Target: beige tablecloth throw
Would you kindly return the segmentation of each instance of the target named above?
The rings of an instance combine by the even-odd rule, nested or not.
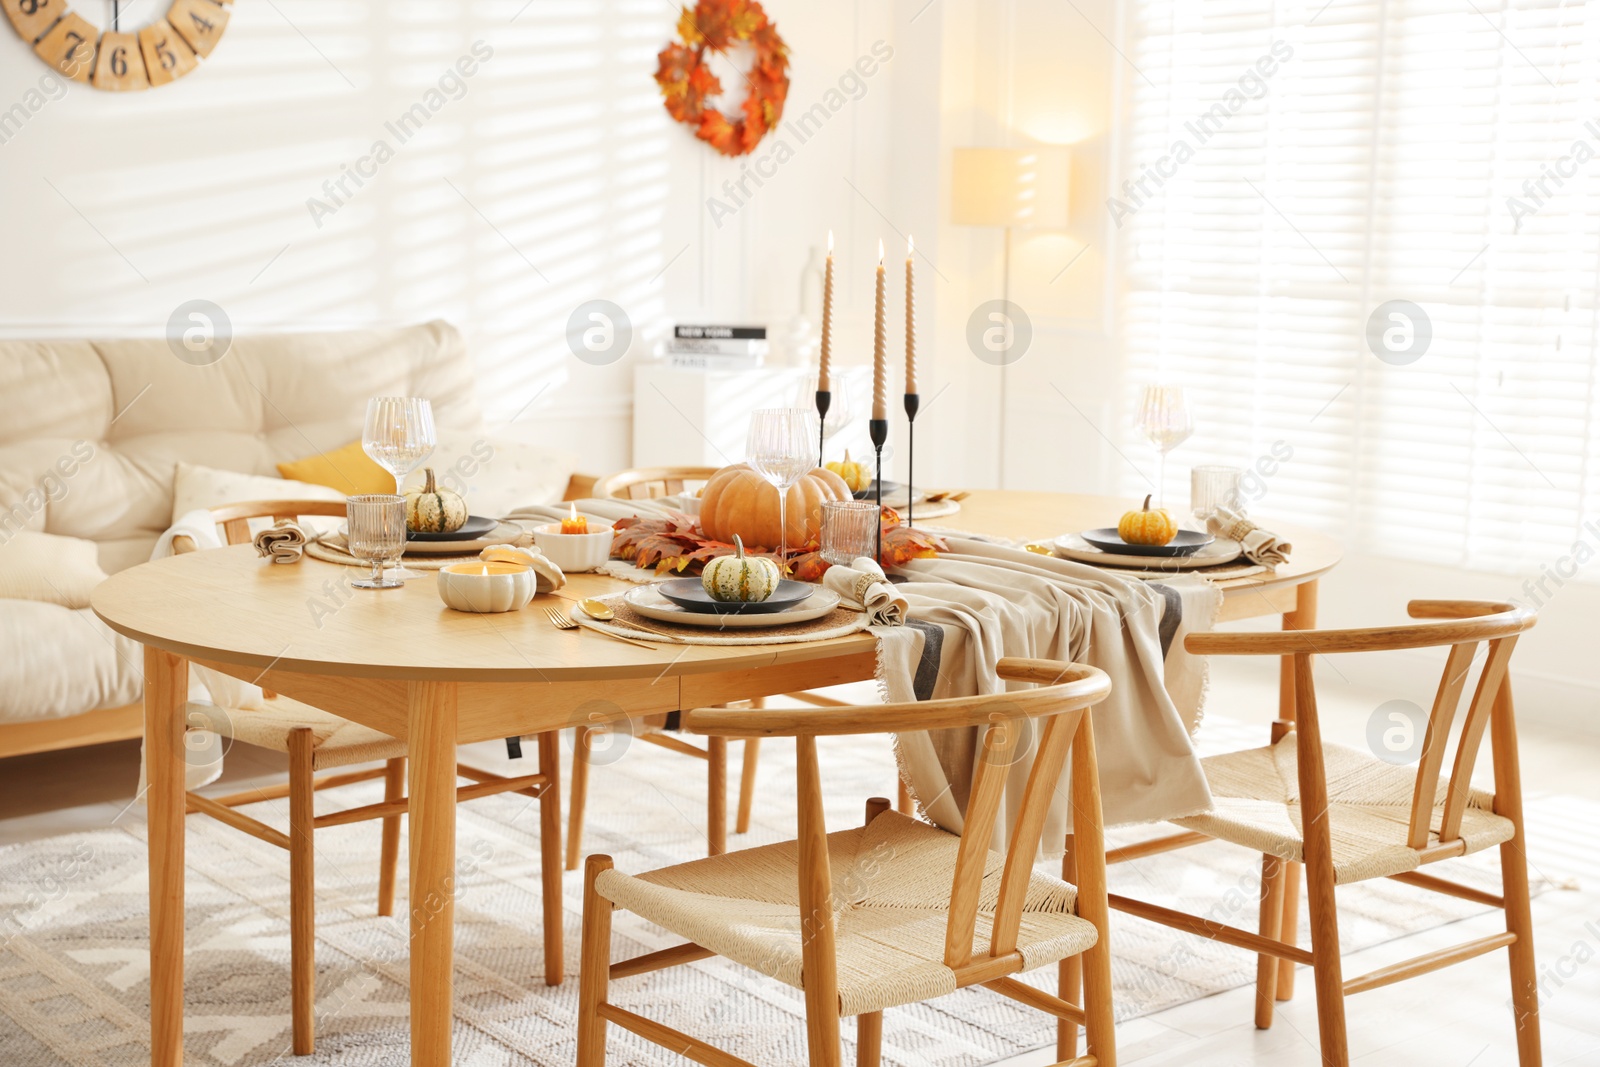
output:
[[[1164,820],[1209,810],[1212,798],[1170,687],[1198,706],[1204,691],[1202,663],[1182,650],[1181,632],[1174,641],[1168,662],[1162,655],[1160,624],[1165,602],[1159,590],[1107,574],[1096,568],[972,539],[951,537],[949,554],[913,562],[900,569],[911,581],[898,587],[915,620],[940,624],[945,634],[940,672],[932,697],[983,695],[1003,690],[994,668],[1002,656],[1035,657],[1088,663],[1106,671],[1113,683],[1112,695],[1093,711],[1107,823],[1130,824]],[[976,750],[976,730],[899,734],[897,747],[904,777],[930,817],[944,828],[960,833]],[[880,642],[880,677],[889,701],[909,701],[917,697],[912,683],[922,650],[924,635],[910,627],[874,627]],[[1221,599],[1220,591],[1202,581],[1183,591],[1188,626],[1209,627]],[[1058,854],[1068,829],[1068,792],[1061,790],[1052,806],[1044,837],[1046,852]],[[1028,756],[1012,767],[1008,781],[1008,825],[1015,814],[1032,760]]]

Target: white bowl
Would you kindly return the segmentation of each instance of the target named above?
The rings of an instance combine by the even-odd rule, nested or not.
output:
[[[465,562],[448,565],[437,573],[436,585],[441,601],[454,610],[476,613],[496,613],[520,610],[531,601],[536,591],[537,577],[532,567],[500,562]]]
[[[613,540],[613,528],[609,525],[601,526],[590,523],[590,532],[583,534],[562,534],[560,522],[533,527],[533,537],[537,548],[567,574],[595,570],[609,559]]]

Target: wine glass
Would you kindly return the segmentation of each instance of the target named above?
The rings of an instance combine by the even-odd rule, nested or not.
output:
[[[350,582],[352,587],[366,589],[398,588],[405,584],[401,577],[384,578],[384,568],[392,561],[398,561],[403,554],[407,538],[405,498],[399,495],[365,494],[347,498],[347,545],[352,556],[369,561],[372,567],[371,576]]]
[[[1183,386],[1145,386],[1141,396],[1138,424],[1139,428],[1158,450],[1160,456],[1157,489],[1158,503],[1164,504],[1165,465],[1168,454],[1191,437],[1195,429],[1193,416]]]
[[[813,468],[814,413],[798,408],[759,410],[753,413],[747,440],[747,459],[753,469],[777,488],[779,495],[780,529],[779,558],[786,567],[787,541],[787,492]]]
[[[377,397],[370,399],[367,407],[363,437],[363,448],[367,455],[395,476],[397,494],[402,493],[404,478],[428,458],[437,443],[431,404],[427,399],[411,397]]]

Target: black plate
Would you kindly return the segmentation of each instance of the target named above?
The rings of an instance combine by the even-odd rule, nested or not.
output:
[[[720,602],[712,599],[705,590],[701,578],[670,580],[662,583],[656,588],[666,599],[688,611],[703,614],[771,614],[791,609],[809,598],[815,590],[814,585],[782,579],[770,599],[759,602]]]
[[[872,482],[867,488],[854,492],[854,498],[858,500],[875,500],[877,495],[877,482]],[[904,489],[904,484],[891,481],[885,481],[881,484],[884,497],[890,497]]]
[[[408,540],[423,542],[443,542],[479,539],[493,532],[499,525],[498,520],[480,516],[469,516],[464,525],[455,531],[447,532],[408,532]]]
[[[1208,533],[1180,530],[1172,542],[1164,546],[1136,545],[1125,542],[1113,527],[1094,530],[1084,531],[1079,535],[1091,545],[1106,552],[1125,555],[1169,558],[1192,556],[1215,541],[1215,537]]]

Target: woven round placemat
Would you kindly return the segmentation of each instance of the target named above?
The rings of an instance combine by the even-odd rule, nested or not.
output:
[[[1155,571],[1120,567],[1102,564],[1096,564],[1102,569],[1118,576],[1148,581],[1169,581],[1175,578],[1188,577],[1197,577],[1213,581],[1231,580],[1269,573],[1271,568],[1242,559],[1237,562],[1210,567],[1181,571]]]
[[[352,566],[370,566],[369,562],[354,556],[348,552],[343,536],[336,533],[330,533],[317,540],[308,542],[305,548],[305,555],[322,561]],[[416,571],[436,571],[455,563],[480,559],[477,549],[465,553],[448,555],[421,555],[407,552],[402,558],[402,563],[405,568]],[[531,544],[531,537],[525,534],[514,543],[520,545]]]
[[[605,622],[588,617],[574,607],[570,614],[582,625],[616,635],[647,641],[655,640],[686,644],[717,645],[757,645],[791,643],[831,639],[846,636],[866,629],[868,625],[866,614],[841,607],[818,619],[803,623],[751,630],[721,630],[702,627],[683,626],[644,617],[623,601],[624,593],[600,598],[614,612],[617,621]],[[634,623],[657,633],[646,633],[635,627],[618,623]]]

